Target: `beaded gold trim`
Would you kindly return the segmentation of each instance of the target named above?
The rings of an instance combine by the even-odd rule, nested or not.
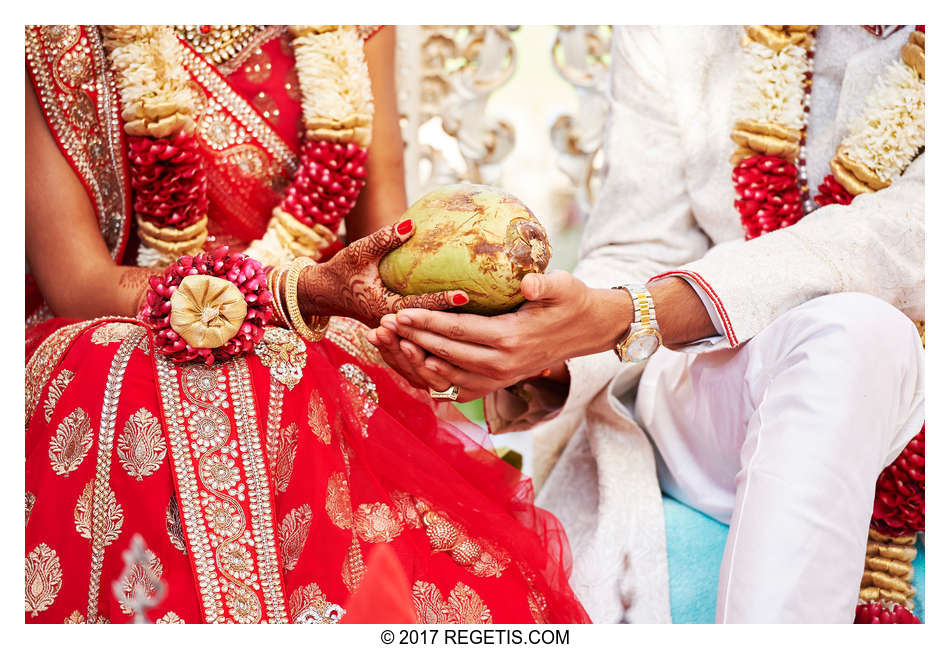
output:
[[[184,62],[186,68],[208,94],[211,101],[205,106],[205,113],[200,117],[196,134],[208,146],[215,150],[221,150],[229,146],[209,139],[201,122],[213,119],[209,112],[225,111],[230,118],[229,124],[238,129],[230,144],[237,144],[252,140],[260,143],[269,154],[279,165],[283,174],[292,177],[298,163],[296,156],[288,146],[242,96],[232,89],[209,62],[192,49],[185,47]]]
[[[266,469],[264,454],[258,429],[250,377],[246,359],[242,357],[233,361],[230,374],[235,406],[235,419],[239,441],[244,450],[245,468],[247,473],[248,497],[259,563],[260,580],[268,615],[272,622],[287,623],[286,603],[277,552],[276,536],[270,487]]]
[[[121,120],[119,113],[117,86],[103,48],[97,26],[27,25],[26,30],[26,58],[40,105],[51,132],[85,187],[95,208],[101,232],[113,259],[119,259],[124,249],[128,230],[129,206]]]
[[[221,592],[220,578],[215,568],[209,535],[201,509],[198,487],[198,478],[193,468],[181,399],[179,395],[178,370],[174,363],[164,357],[159,356],[156,360],[160,391],[164,410],[164,424],[171,456],[176,487],[181,504],[180,517],[189,554],[194,562],[204,620],[209,623],[225,621]]]
[[[97,619],[98,601],[105,549],[118,534],[121,529],[121,521],[115,522],[111,521],[109,508],[104,506],[112,492],[110,485],[111,468],[118,406],[125,372],[133,351],[138,345],[142,337],[146,335],[144,329],[140,328],[128,336],[119,346],[110,366],[101,412],[95,480],[92,501],[92,523],[91,536],[92,552],[90,574],[87,619],[91,621]]]
[[[159,359],[159,377],[177,488],[182,505],[180,514],[189,552],[195,563],[205,620],[209,622],[282,623],[288,621],[278,559],[271,493],[246,361],[242,358],[209,368],[199,364],[186,365],[181,371],[167,359]]]
[[[174,29],[198,51],[216,64],[221,64],[236,56],[250,44],[255,35],[266,27],[262,25],[175,25]]]

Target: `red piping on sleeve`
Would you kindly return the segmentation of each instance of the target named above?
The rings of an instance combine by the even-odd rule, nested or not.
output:
[[[722,301],[711,286],[698,274],[692,271],[682,270],[674,270],[657,275],[648,281],[652,281],[670,276],[684,276],[688,277],[694,281],[705,291],[712,301],[724,325],[727,338],[731,347],[737,347],[739,343],[734,331],[731,321],[725,308]]]

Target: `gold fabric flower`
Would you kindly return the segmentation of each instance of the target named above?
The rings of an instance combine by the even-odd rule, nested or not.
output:
[[[247,305],[241,292],[234,284],[225,279],[207,275],[192,275],[184,278],[171,297],[172,308],[170,322],[172,329],[194,348],[216,348],[223,345],[238,332],[247,314]]]

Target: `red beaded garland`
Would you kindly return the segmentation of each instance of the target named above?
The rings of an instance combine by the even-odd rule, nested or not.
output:
[[[184,228],[195,223],[207,214],[208,206],[206,175],[197,141],[193,133],[180,132],[168,138],[128,136],[131,184],[134,197],[133,209],[138,216],[158,227]]]
[[[283,210],[310,227],[320,223],[335,233],[343,218],[352,210],[365,183],[367,151],[352,143],[344,144],[322,140],[304,142],[299,165],[293,183],[286,191],[281,206]]]
[[[741,161],[733,170],[733,182],[738,194],[734,204],[740,215],[746,240],[753,239],[765,233],[794,224],[803,217],[802,195],[797,185],[797,167],[775,156],[755,155]]]
[[[199,359],[208,364],[229,359],[235,356],[249,352],[263,337],[264,327],[272,318],[272,295],[267,289],[266,275],[260,262],[243,254],[230,254],[226,246],[210,252],[181,257],[161,274],[153,275],[149,278],[150,286],[138,318],[153,330],[156,352],[169,356],[173,362],[184,362]],[[247,314],[238,332],[222,346],[215,349],[195,348],[185,342],[171,327],[170,320],[171,308],[171,296],[184,277],[197,274],[209,275],[226,279],[234,284],[242,293],[247,304]]]
[[[894,604],[892,610],[878,602],[872,602],[864,604],[857,605],[854,624],[920,624],[920,619],[900,604]]]

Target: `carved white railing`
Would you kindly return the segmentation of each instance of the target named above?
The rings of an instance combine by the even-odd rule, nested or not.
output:
[[[398,27],[397,83],[405,149],[407,190],[410,200],[437,186],[462,180],[499,185],[517,194],[519,188],[506,183],[502,163],[510,159],[517,138],[511,121],[503,116],[491,116],[486,108],[493,94],[511,80],[518,63],[518,49],[512,36],[518,27],[494,26],[402,26]],[[551,63],[576,94],[579,106],[575,113],[558,115],[552,126],[546,118],[537,122],[537,128],[550,128],[550,141],[559,169],[565,173],[576,193],[577,205],[586,213],[596,194],[602,170],[601,144],[606,113],[606,69],[609,62],[610,28],[606,26],[561,26],[556,29],[551,50]]]
[[[511,152],[515,143],[514,127],[505,119],[490,116],[485,109],[492,93],[509,81],[516,68],[518,54],[510,35],[517,27],[501,26],[409,26],[398,29],[397,81],[404,139],[406,143],[407,188],[410,199],[437,186],[462,180],[498,185],[501,171],[500,164]]]
[[[560,26],[557,31],[552,48],[552,61],[562,78],[573,86],[578,96],[579,106],[576,114],[561,114],[551,127],[551,140],[557,155],[558,166],[570,179],[577,192],[577,199],[583,211],[587,212],[595,199],[603,171],[602,143],[608,106],[606,95],[607,90],[611,29],[607,26]]]

